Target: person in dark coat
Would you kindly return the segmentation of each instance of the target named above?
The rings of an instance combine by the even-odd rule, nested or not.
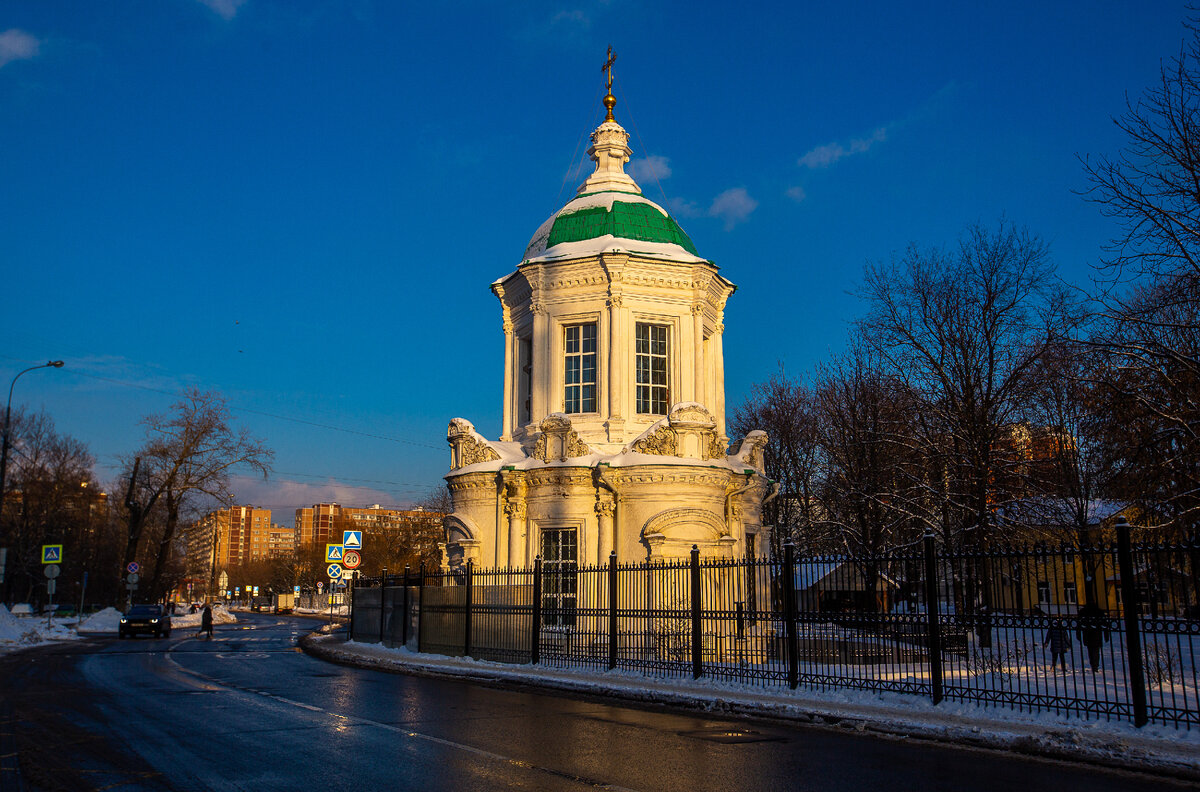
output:
[[[1071,640],[1070,633],[1060,617],[1054,617],[1051,621],[1044,640],[1044,645],[1049,647],[1051,655],[1050,665],[1052,670],[1056,663],[1060,664],[1064,674],[1067,670],[1066,654],[1071,651]]]
[[[206,603],[201,615],[201,632],[206,633],[209,640],[213,639],[213,618],[211,606]]]
[[[1105,612],[1095,602],[1088,602],[1079,612],[1079,624],[1076,630],[1076,635],[1087,650],[1088,658],[1091,669],[1094,673],[1099,671],[1102,645],[1109,640],[1111,632]]]

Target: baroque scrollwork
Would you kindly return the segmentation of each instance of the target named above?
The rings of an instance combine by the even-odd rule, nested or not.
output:
[[[460,468],[482,462],[498,461],[500,457],[495,450],[473,437],[463,437],[460,455]]]
[[[673,456],[677,454],[677,440],[675,432],[666,424],[660,426],[652,433],[641,438],[634,443],[631,450],[640,453],[664,456]]]
[[[706,451],[704,459],[717,459],[727,457],[727,448],[726,444],[722,442],[715,430],[709,433]]]
[[[579,436],[573,428],[569,418],[561,413],[553,413],[545,418],[539,427],[541,431],[536,440],[533,453],[534,457],[544,462],[561,461],[591,454],[592,450]]]

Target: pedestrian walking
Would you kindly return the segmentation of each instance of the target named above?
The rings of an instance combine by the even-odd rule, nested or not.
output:
[[[206,633],[209,640],[213,639],[213,618],[211,606],[206,603],[201,615],[201,632]]]
[[[1044,640],[1044,646],[1048,646],[1051,654],[1050,666],[1052,670],[1056,664],[1060,664],[1064,674],[1067,670],[1066,654],[1071,651],[1072,644],[1070,634],[1061,617],[1052,617],[1051,621]]]
[[[1103,644],[1109,641],[1111,632],[1106,614],[1095,602],[1088,602],[1079,612],[1079,624],[1076,630],[1076,635],[1086,649],[1091,670],[1095,673],[1100,671],[1100,661]]]

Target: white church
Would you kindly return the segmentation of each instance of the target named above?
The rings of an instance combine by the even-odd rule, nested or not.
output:
[[[484,438],[465,418],[450,421],[451,470],[446,476],[454,511],[446,517],[446,564],[453,569],[470,560],[477,567],[523,567],[538,557],[551,564],[606,565],[614,551],[620,563],[686,558],[695,544],[705,558],[764,554],[768,545],[761,505],[774,491],[762,468],[766,433],[756,431],[731,445],[726,433],[722,336],[724,307],[735,288],[711,262],[699,256],[689,237],[663,208],[647,199],[623,166],[630,160],[629,134],[615,121],[610,69],[605,119],[592,133],[588,154],[596,165],[573,199],[538,227],[515,270],[491,285],[500,302],[505,339],[502,435],[497,441]]]

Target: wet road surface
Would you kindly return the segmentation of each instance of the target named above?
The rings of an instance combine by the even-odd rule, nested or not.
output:
[[[240,614],[240,624],[218,626],[212,643],[177,630],[172,639],[94,639],[0,658],[0,790],[312,790],[589,790],[863,790],[1085,790],[1097,792],[1184,788],[1169,781],[908,741],[803,727],[706,718],[540,694],[341,667],[310,658],[295,646],[299,637],[316,625],[307,618]]]

